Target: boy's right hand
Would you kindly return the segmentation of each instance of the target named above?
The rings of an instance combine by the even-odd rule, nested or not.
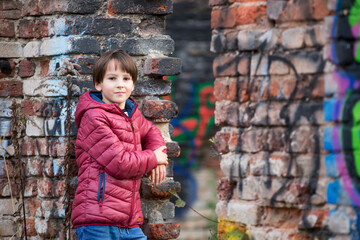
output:
[[[166,165],[168,164],[168,160],[167,155],[168,154],[164,153],[164,151],[166,148],[166,146],[161,146],[163,147],[160,147],[154,151],[154,152],[156,156],[157,162],[158,160],[158,165]]]

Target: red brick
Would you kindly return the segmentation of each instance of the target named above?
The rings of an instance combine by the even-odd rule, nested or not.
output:
[[[261,219],[261,222],[263,226],[270,226],[280,228],[296,228],[301,219],[301,212],[299,209],[293,208],[280,208],[268,207],[264,207],[264,212]]]
[[[37,196],[38,192],[37,189],[38,191],[37,180],[35,179],[27,179],[25,184],[25,188],[24,195],[26,197],[33,197]]]
[[[31,61],[26,60],[22,60],[19,65],[19,70],[18,75],[21,77],[30,77],[34,75],[36,67],[35,63]]]
[[[53,190],[52,192],[53,186],[53,182],[50,180],[45,179],[42,179],[38,180],[38,195],[41,197],[52,197],[53,195]]]
[[[250,128],[245,130],[244,130],[242,134],[238,138],[240,142],[238,145],[239,150],[246,152],[258,152],[264,150],[265,150],[267,137],[268,135],[268,129],[256,128]]]
[[[61,197],[65,195],[65,180],[59,180],[55,182],[55,197]]]
[[[175,190],[176,192],[180,192],[181,188],[181,187],[179,182],[169,181],[165,181],[160,184],[161,185],[156,185],[152,183],[149,181],[145,182],[145,179],[142,183],[141,188],[142,197],[148,199],[161,199],[166,200],[164,199],[169,199],[173,196],[170,192],[171,190]]]
[[[266,18],[266,6],[261,5],[259,6],[242,6],[224,7],[220,9],[213,9],[211,15],[211,26],[213,29],[218,28],[232,28],[236,26],[252,24],[259,23]]]
[[[29,176],[38,176],[42,175],[43,165],[43,160],[36,158],[34,159],[27,159],[26,162],[26,175]]]
[[[66,152],[66,150],[67,144],[65,139],[57,139],[35,138],[37,139],[32,138],[28,138],[23,141],[21,147],[21,153],[23,156],[27,156],[42,155],[55,157],[64,156]]]
[[[22,112],[26,115],[33,116],[42,116],[41,111],[42,102],[38,102],[30,100],[24,100],[21,102]]]
[[[214,83],[214,95],[217,101],[225,100],[236,101],[237,99],[237,79],[235,78],[223,78],[219,79],[218,77]]]
[[[229,201],[231,195],[233,195],[233,192],[234,186],[230,183],[228,178],[220,178],[222,179],[218,180],[217,187],[217,192],[219,200]]]
[[[237,67],[238,61],[239,60],[237,55],[223,55],[215,58],[213,64],[213,73],[215,77],[230,76],[236,76],[238,75],[237,71]]]
[[[8,10],[4,11],[0,11],[0,19],[15,19],[13,20],[21,18],[21,10]]]
[[[50,61],[48,60],[44,61],[41,61],[40,63],[41,69],[40,76],[43,77],[47,75],[49,71],[49,65]]]
[[[249,70],[250,58],[248,57],[241,57],[238,62],[237,69],[237,70],[240,75],[247,75],[249,74]]]
[[[0,97],[19,97],[23,96],[23,83],[20,81],[0,81]]]
[[[21,2],[20,2],[16,0],[3,0],[1,4],[0,5],[0,10],[20,10],[22,6]]]
[[[148,237],[150,239],[164,240],[171,239],[177,239],[180,234],[180,223],[153,223],[151,224],[147,224],[145,227],[145,233]]]
[[[0,78],[11,77],[13,77],[15,72],[15,62],[6,60],[0,60]]]
[[[312,209],[308,211],[304,211],[303,213],[302,220],[299,224],[299,228],[302,229],[306,229],[323,228],[329,216],[329,209],[325,209]],[[306,220],[306,224],[305,222]]]
[[[15,35],[15,27],[14,22],[9,21],[5,20],[0,20],[0,37],[14,37]]]
[[[39,217],[43,215],[41,205],[42,200],[35,198],[31,198],[33,199],[29,199],[27,205],[26,204],[28,212],[28,213],[30,217]]]
[[[181,59],[177,58],[173,58],[167,57],[165,58],[156,58],[146,59],[144,65],[144,74],[147,75],[162,75],[166,76],[177,75],[181,72]]]
[[[239,124],[239,112],[238,107],[239,109],[239,103],[235,102],[228,102],[222,101],[224,102],[216,102],[215,109],[215,124],[218,126],[223,125],[234,126],[238,126]]]
[[[163,100],[148,100],[143,102],[142,111],[143,114],[146,118],[161,122],[164,121],[168,121],[176,117],[178,113],[178,109],[175,103],[171,101]]]
[[[31,219],[27,218],[26,221],[26,232],[27,236],[36,236],[37,234],[35,227],[35,219]]]
[[[217,149],[220,153],[228,153],[229,151],[229,147],[228,143],[230,139],[231,135],[229,132],[220,132],[220,131],[216,133],[214,138],[214,142]]]
[[[19,24],[19,37],[24,38],[42,38],[48,36],[48,22],[44,20],[44,21],[23,20],[21,20]]]
[[[326,0],[305,0],[287,1],[269,0],[267,5],[268,9],[268,18],[282,22],[295,21],[314,20],[318,20],[322,19],[330,14],[330,10],[328,9],[328,5]]]
[[[23,9],[23,13],[25,16],[30,15],[32,16],[37,15],[41,15],[41,14],[39,10],[39,0],[29,0],[24,2],[24,5],[22,9]]]

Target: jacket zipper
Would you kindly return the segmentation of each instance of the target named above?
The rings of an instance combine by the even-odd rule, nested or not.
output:
[[[128,223],[129,226],[130,224],[134,210],[135,195],[136,185],[136,179],[134,179],[133,182],[132,197],[131,204],[130,215]],[[134,140],[134,151],[136,151],[136,148],[137,144],[136,139],[135,128],[131,119],[132,118],[128,118],[130,119],[130,123],[132,127],[133,136]]]

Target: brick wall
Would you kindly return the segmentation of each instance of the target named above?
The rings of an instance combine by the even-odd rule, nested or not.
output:
[[[38,0],[25,1],[5,0],[0,2],[0,128],[1,132],[0,187],[0,237],[6,239],[25,236],[29,239],[64,239],[75,236],[73,230],[68,234],[63,223],[67,224],[71,210],[67,207],[76,186],[76,177],[77,171],[72,146],[77,132],[72,118],[79,95],[85,91],[93,89],[91,75],[93,67],[98,57],[104,52],[111,49],[123,49],[133,56],[139,68],[139,78],[132,96],[137,100],[144,115],[155,123],[162,133],[167,143],[169,156],[173,158],[179,155],[178,143],[172,141],[169,132],[169,121],[177,115],[177,106],[172,102],[158,99],[171,93],[171,82],[163,79],[164,75],[178,75],[181,67],[181,59],[166,57],[174,51],[174,41],[165,32],[165,16],[172,13],[172,1],[168,0],[155,1],[77,0],[42,1]],[[167,182],[156,189],[145,179],[141,188],[145,220],[144,229],[150,239],[172,239],[179,235],[179,224],[167,221],[174,217],[174,205],[167,200],[171,197],[169,189],[180,190],[180,185],[172,179],[172,163],[167,170]],[[70,68],[78,65],[72,73]],[[59,66],[63,71],[59,73]]]
[[[218,181],[218,202],[216,210],[219,218],[218,233],[219,239],[240,238],[246,235],[258,239],[359,239],[359,164],[358,108],[360,72],[359,43],[359,1],[323,0],[296,0],[292,1],[278,0],[210,0],[212,33],[211,50],[218,54],[213,63],[215,80],[214,91],[216,99],[215,122],[221,129],[215,134],[215,144],[222,155],[220,164],[225,177]]]

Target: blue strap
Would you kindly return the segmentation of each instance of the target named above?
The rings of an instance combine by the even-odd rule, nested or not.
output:
[[[103,188],[101,200],[102,201],[104,200],[105,186],[105,173],[101,173],[100,175],[100,179],[98,193],[98,202],[100,202],[100,193],[102,185],[103,185]]]

